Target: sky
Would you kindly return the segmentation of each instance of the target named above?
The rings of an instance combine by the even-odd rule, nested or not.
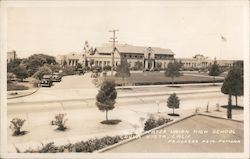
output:
[[[11,7],[7,9],[7,51],[16,50],[18,57],[27,57],[35,53],[42,53],[52,55],[66,54],[70,52],[81,53],[86,39],[92,47],[97,47],[109,42],[112,35],[108,30],[115,29],[119,29],[117,36],[118,43],[123,43],[140,46],[146,46],[168,48],[172,50],[177,58],[192,57],[196,54],[202,54],[211,58],[224,59],[243,59],[243,53],[244,43],[243,39],[244,33],[243,27],[244,21],[243,15],[244,13],[241,6],[203,5],[134,5],[94,5],[86,6],[81,6],[40,7]],[[224,40],[220,39],[223,35]]]

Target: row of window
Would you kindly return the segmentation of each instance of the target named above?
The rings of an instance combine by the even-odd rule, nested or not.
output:
[[[111,64],[111,62],[109,61],[95,61],[94,64],[96,66],[103,66],[101,65],[106,66],[110,66]],[[118,65],[118,61],[116,61],[114,63],[116,67]]]
[[[123,54],[122,57],[125,58],[130,58],[137,59],[141,59],[145,56],[144,55],[140,55],[128,54]]]
[[[129,54],[123,54],[122,56],[123,58],[138,59],[143,59],[144,57],[144,55]],[[173,56],[171,55],[155,55],[155,59],[173,59]]]
[[[169,60],[173,59],[173,56],[172,55],[155,55],[155,59],[171,59]]]

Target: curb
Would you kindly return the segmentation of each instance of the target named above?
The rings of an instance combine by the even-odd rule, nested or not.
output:
[[[117,89],[132,88],[147,88],[156,87],[160,87],[175,86],[191,86],[195,85],[199,86],[200,84],[200,86],[207,85],[217,84],[221,85],[224,83],[222,82],[219,82],[215,83],[194,83],[178,84],[170,84],[154,85],[143,85],[127,86],[116,86]]]
[[[37,92],[40,88],[39,86],[37,89],[36,89],[32,92],[27,94],[15,96],[13,97],[7,97],[7,99],[13,99],[27,96],[31,95]]]
[[[198,113],[197,115],[205,116],[213,118],[226,120],[235,122],[244,123],[244,120],[230,119],[223,117],[212,115],[207,114],[203,113]]]

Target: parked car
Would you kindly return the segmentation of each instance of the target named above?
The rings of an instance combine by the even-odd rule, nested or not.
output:
[[[51,87],[53,82],[52,79],[52,75],[44,75],[41,80],[40,82],[40,86],[45,87]]]
[[[52,77],[52,81],[55,82],[61,82],[61,79],[62,77],[60,73],[53,73]]]

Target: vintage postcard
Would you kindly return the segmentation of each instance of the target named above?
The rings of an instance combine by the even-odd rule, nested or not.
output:
[[[249,158],[249,0],[210,1],[78,1],[11,1],[1,1],[1,158]]]

